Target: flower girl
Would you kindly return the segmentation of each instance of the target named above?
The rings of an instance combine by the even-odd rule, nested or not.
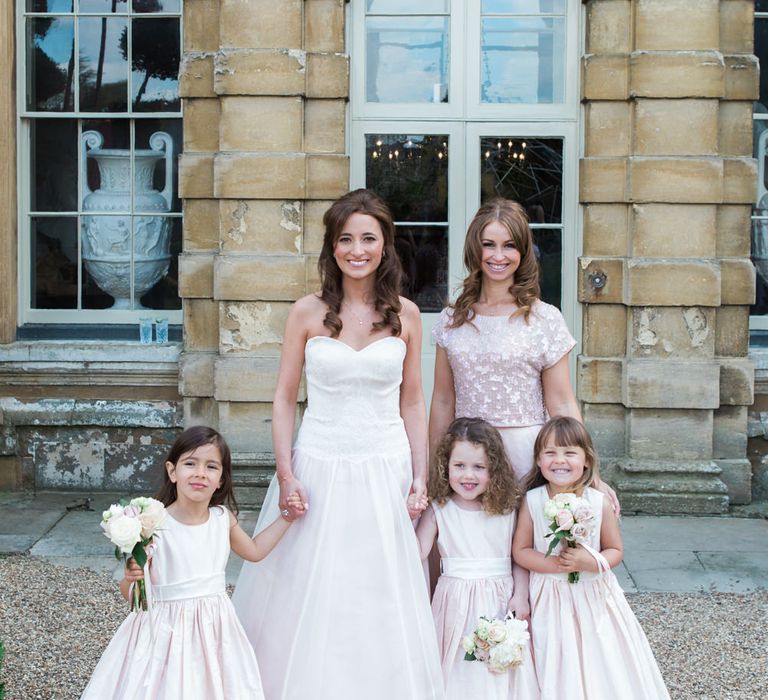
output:
[[[156,498],[167,506],[167,518],[154,543],[149,563],[144,571],[130,558],[120,588],[124,596],[129,599],[130,587],[147,575],[149,612],[131,612],[113,636],[80,700],[232,700],[242,698],[253,700],[264,698],[256,659],[225,590],[225,570],[230,548],[246,560],[257,561],[268,555],[288,529],[292,520],[303,514],[303,506],[297,496],[277,520],[251,540],[236,522],[230,450],[221,435],[209,427],[197,426],[185,430],[174,443],[166,460],[163,484]]]
[[[433,598],[432,609],[441,651],[442,667],[448,699],[482,698],[489,700],[534,700],[540,696],[527,642],[523,650],[521,664],[506,671],[494,673],[484,662],[466,661],[461,639],[471,635],[482,618],[503,620],[509,612],[521,619],[528,619],[527,573],[510,562],[511,546],[515,523],[515,510],[520,494],[499,433],[490,424],[479,418],[460,418],[453,422],[438,446],[429,490],[432,502],[420,519],[417,532],[422,559],[427,557],[436,539],[441,561],[441,572]]]
[[[621,563],[623,551],[618,524],[610,505],[600,492],[585,485],[592,482],[597,466],[597,456],[588,433],[581,423],[572,418],[560,417],[549,420],[542,428],[535,442],[536,467],[525,485],[528,490],[520,509],[513,547],[514,560],[529,570],[533,649],[542,697],[546,700],[565,697],[575,700],[663,700],[669,696],[644,632],[633,614],[611,569]]]

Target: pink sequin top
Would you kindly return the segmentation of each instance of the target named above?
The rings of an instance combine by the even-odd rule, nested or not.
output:
[[[442,311],[432,334],[437,343],[446,350],[453,375],[456,399],[455,416],[460,417],[481,417],[497,427],[543,425],[547,417],[543,400],[541,372],[555,364],[576,345],[562,315],[557,308],[540,300],[534,306],[527,323],[522,315],[512,317],[475,315],[472,320],[457,328],[449,328],[452,310],[447,308]]]

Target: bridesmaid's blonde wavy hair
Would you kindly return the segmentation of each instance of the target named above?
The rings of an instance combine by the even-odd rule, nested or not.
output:
[[[523,208],[519,203],[501,198],[495,198],[483,204],[478,210],[468,228],[464,246],[463,258],[468,274],[463,283],[461,292],[452,307],[453,311],[450,327],[455,328],[472,321],[475,314],[472,306],[479,301],[482,289],[482,241],[484,229],[491,223],[498,222],[506,228],[515,247],[520,253],[520,263],[515,273],[509,292],[518,308],[512,316],[523,314],[527,323],[533,305],[540,297],[539,276],[539,267],[535,256],[532,235],[527,216]]]
[[[490,481],[487,491],[480,497],[483,509],[486,513],[499,515],[510,513],[516,509],[521,495],[512,467],[507,457],[501,437],[498,431],[485,420],[478,418],[460,418],[453,421],[438,446],[430,475],[429,494],[432,500],[442,505],[454,494],[449,482],[449,463],[455,444],[459,442],[469,442],[483,447],[486,455]]]

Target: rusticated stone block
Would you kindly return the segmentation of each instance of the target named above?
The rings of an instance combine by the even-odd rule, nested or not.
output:
[[[633,255],[639,257],[698,257],[711,258],[716,256],[716,221],[717,209],[716,205],[654,204],[633,204],[634,225],[631,250]],[[686,235],[679,235],[683,230]]]
[[[189,98],[184,101],[183,141],[185,152],[216,152],[219,147],[219,125],[220,106],[218,98]]]
[[[631,308],[630,353],[632,357],[661,359],[672,358],[690,358],[704,360],[714,358],[715,334],[715,309],[711,307],[635,307]]]
[[[583,247],[584,256],[623,256],[627,254],[628,248],[629,206],[625,204],[600,204],[595,203],[584,206]]]
[[[181,61],[179,77],[179,93],[182,98],[199,97],[215,97],[214,86],[214,55],[210,53],[195,53],[185,52]]]
[[[333,202],[330,200],[307,200],[304,206],[304,245],[303,249],[305,253],[319,254],[322,248],[322,244],[324,235],[324,227],[322,222],[324,214]]]
[[[629,96],[629,83],[630,77],[629,56],[622,54],[615,55],[588,55],[583,58],[582,65],[582,97],[586,100],[626,100]]]
[[[621,402],[622,396],[623,361],[619,359],[604,359],[579,356],[577,363],[577,390],[580,400],[593,404],[598,403],[616,404]]]
[[[631,126],[630,111],[630,103],[623,101],[593,101],[586,104],[585,153],[586,157],[605,156],[628,156],[630,149],[630,130]]]
[[[302,253],[302,202],[298,200],[291,201],[273,200],[255,200],[220,200],[221,244],[222,252],[273,253]]]
[[[725,100],[757,100],[760,94],[759,77],[759,64],[757,56],[738,54],[725,56],[724,96]]]
[[[16,456],[0,456],[0,489],[7,491],[12,491],[21,488],[23,485],[21,467],[21,459]]]
[[[725,405],[750,406],[754,401],[754,366],[750,359],[744,358],[720,358],[720,404]]]
[[[600,202],[622,202],[627,200],[627,183],[628,161],[624,158],[585,158],[580,160],[580,200],[585,203]]]
[[[222,47],[249,47],[265,49],[291,47],[300,47],[302,39],[302,0],[249,0],[245,3],[241,0],[219,0],[221,6],[219,23]]]
[[[214,192],[217,197],[245,199],[275,199],[290,198],[303,199],[305,195],[305,179],[306,157],[302,153],[284,154],[243,153],[232,154],[220,153],[215,156],[215,171]]]
[[[626,303],[635,306],[720,306],[720,270],[717,262],[702,260],[662,259],[628,259],[627,266],[627,278]]]
[[[219,407],[220,421],[228,443],[233,452],[241,452],[263,454],[272,453],[272,440],[271,436],[272,420],[272,404],[268,402],[222,402]]]
[[[749,306],[722,306],[716,309],[716,317],[715,354],[719,356],[742,357],[747,356],[749,344]]]
[[[184,426],[189,427],[196,425],[206,425],[218,429],[219,425],[218,413],[219,409],[219,403],[211,397],[186,397],[183,402]]]
[[[722,202],[727,203],[751,203],[754,199],[757,186],[757,164],[754,158],[723,158],[723,189]]]
[[[305,272],[306,276],[306,288],[309,293],[319,291],[321,286],[318,265],[319,256],[313,255],[307,255]]]
[[[329,199],[339,197],[348,190],[349,174],[349,164],[348,157],[344,155],[316,154],[311,154],[306,157],[307,168],[306,183],[306,198],[311,199]]]
[[[234,356],[220,357],[216,360],[214,372],[215,398],[220,401],[236,401],[251,402],[272,401],[275,389],[279,365],[279,355],[264,357],[238,357]]]
[[[215,57],[214,76],[214,89],[217,94],[226,95],[300,95],[304,93],[306,82],[306,55],[304,51],[283,49],[227,49],[218,52]]]
[[[712,410],[669,410],[653,409],[634,409],[630,411],[627,422],[629,437],[629,455],[633,458],[640,458],[654,460],[664,460],[672,458],[676,460],[691,460],[711,458],[713,427]]]
[[[307,51],[314,52],[321,52],[340,53],[344,51],[344,0],[314,0],[304,3],[304,46]]]
[[[346,98],[349,93],[349,60],[347,55],[339,53],[307,53],[307,73],[306,94],[307,98]]]
[[[213,352],[218,350],[219,316],[219,303],[211,299],[185,299],[183,311],[184,335],[184,346],[186,351],[202,351]]]
[[[722,97],[724,93],[725,62],[719,51],[638,51],[631,55],[631,79],[630,94],[639,97],[673,98],[680,97]]]
[[[191,51],[206,52],[215,52],[219,47],[219,10],[220,0],[186,0],[183,7],[184,28],[183,35],[185,52]]]
[[[720,4],[720,50],[725,54],[736,54],[740,53],[749,54],[753,53],[754,47],[754,34],[753,30],[754,12],[754,0],[722,0]]]
[[[179,296],[183,298],[211,298],[213,287],[213,267],[214,255],[197,253],[193,254],[181,254],[178,261],[179,271]]]
[[[639,202],[700,203],[717,203],[722,201],[723,191],[723,163],[721,159],[689,158],[653,158],[637,157],[632,159],[630,164],[631,194],[632,201]]]
[[[216,353],[186,352],[181,355],[179,362],[179,392],[186,397],[196,396],[201,397],[208,397],[213,396],[214,384],[213,380],[214,374],[214,362],[217,357]]]
[[[748,410],[747,406],[722,406],[714,412],[713,435],[713,457],[717,459],[742,459],[746,456],[747,442],[747,430]]]
[[[344,100],[321,100],[309,99],[304,103],[304,150],[308,153],[345,153],[346,104]]]
[[[584,307],[583,324],[583,355],[594,357],[623,357],[626,353],[627,325],[627,307],[621,304],[589,304]]]
[[[664,408],[707,409],[718,408],[720,404],[719,389],[720,366],[716,361],[706,362],[667,360],[666,361],[633,359],[626,362],[624,377],[625,381],[623,402],[626,407],[660,409]]]
[[[751,246],[750,236],[751,226],[751,205],[720,205],[717,209],[717,248],[716,253],[718,257],[749,257]]]
[[[302,98],[297,96],[277,97],[232,96],[221,98],[221,116],[220,131],[221,151],[297,152],[302,150],[302,129],[303,109]]]
[[[714,462],[722,469],[720,476],[721,480],[727,485],[730,504],[736,505],[752,503],[752,467],[750,461],[744,457],[740,459],[719,459]]]
[[[719,49],[719,0],[637,0],[633,4],[635,8],[635,48],[639,50],[665,50],[669,51]]]
[[[226,302],[221,305],[220,354],[244,352],[275,355],[279,354],[282,346],[283,332],[291,304],[286,302]]]
[[[608,2],[590,2],[587,9],[587,20],[586,53],[591,54],[613,54],[628,53],[632,50],[631,22],[631,4],[629,0],[612,0]]]
[[[583,414],[584,422],[591,435],[601,461],[607,458],[624,456],[626,452],[625,416],[627,412],[624,406],[619,404],[595,404],[585,403],[583,407]]]
[[[219,246],[219,201],[210,199],[186,199],[183,203],[183,247],[185,252],[218,252]]]
[[[635,103],[634,122],[635,126],[634,135],[635,154],[643,156],[712,155],[718,154],[718,125],[719,101],[714,99],[638,99]]]
[[[182,153],[179,158],[179,197],[184,198],[213,198],[213,184],[214,156],[209,154],[190,154]]]
[[[305,294],[305,261],[303,256],[267,255],[259,256],[229,255],[217,257],[215,266],[214,298],[223,300],[242,301],[260,300],[265,301],[294,301]]]
[[[590,303],[622,303],[624,298],[624,266],[625,260],[621,258],[594,258],[580,257],[579,262],[579,286],[578,295],[579,301]]]
[[[750,259],[724,259],[720,261],[721,275],[721,304],[726,305],[749,305],[754,303],[756,283],[755,276],[755,269]]]
[[[753,151],[752,120],[752,103],[745,101],[721,101],[719,108],[719,153],[724,156],[741,156],[750,157]]]

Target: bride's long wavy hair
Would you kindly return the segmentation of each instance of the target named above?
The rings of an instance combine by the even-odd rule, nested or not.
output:
[[[540,296],[539,279],[539,267],[535,256],[532,235],[527,216],[523,208],[519,203],[501,198],[495,198],[483,204],[478,210],[468,228],[464,246],[463,259],[468,273],[463,282],[462,289],[455,303],[451,305],[453,312],[450,327],[458,327],[472,320],[475,314],[471,306],[479,301],[482,289],[482,243],[483,231],[491,222],[498,222],[507,229],[514,245],[520,254],[520,263],[514,274],[513,283],[508,290],[518,308],[513,315],[523,314],[527,323],[533,305]]]
[[[375,273],[374,288],[374,308],[383,318],[373,324],[371,332],[390,328],[392,335],[399,336],[402,329],[399,315],[401,304],[399,295],[402,284],[402,267],[395,248],[395,229],[389,206],[377,195],[368,189],[357,189],[342,196],[324,213],[323,222],[325,229],[323,243],[318,262],[318,266],[321,282],[321,298],[328,308],[323,324],[331,331],[331,337],[338,338],[343,326],[339,314],[343,299],[342,274],[334,257],[334,249],[349,217],[355,213],[366,214],[376,219],[380,226],[384,239],[383,255],[380,264]]]

